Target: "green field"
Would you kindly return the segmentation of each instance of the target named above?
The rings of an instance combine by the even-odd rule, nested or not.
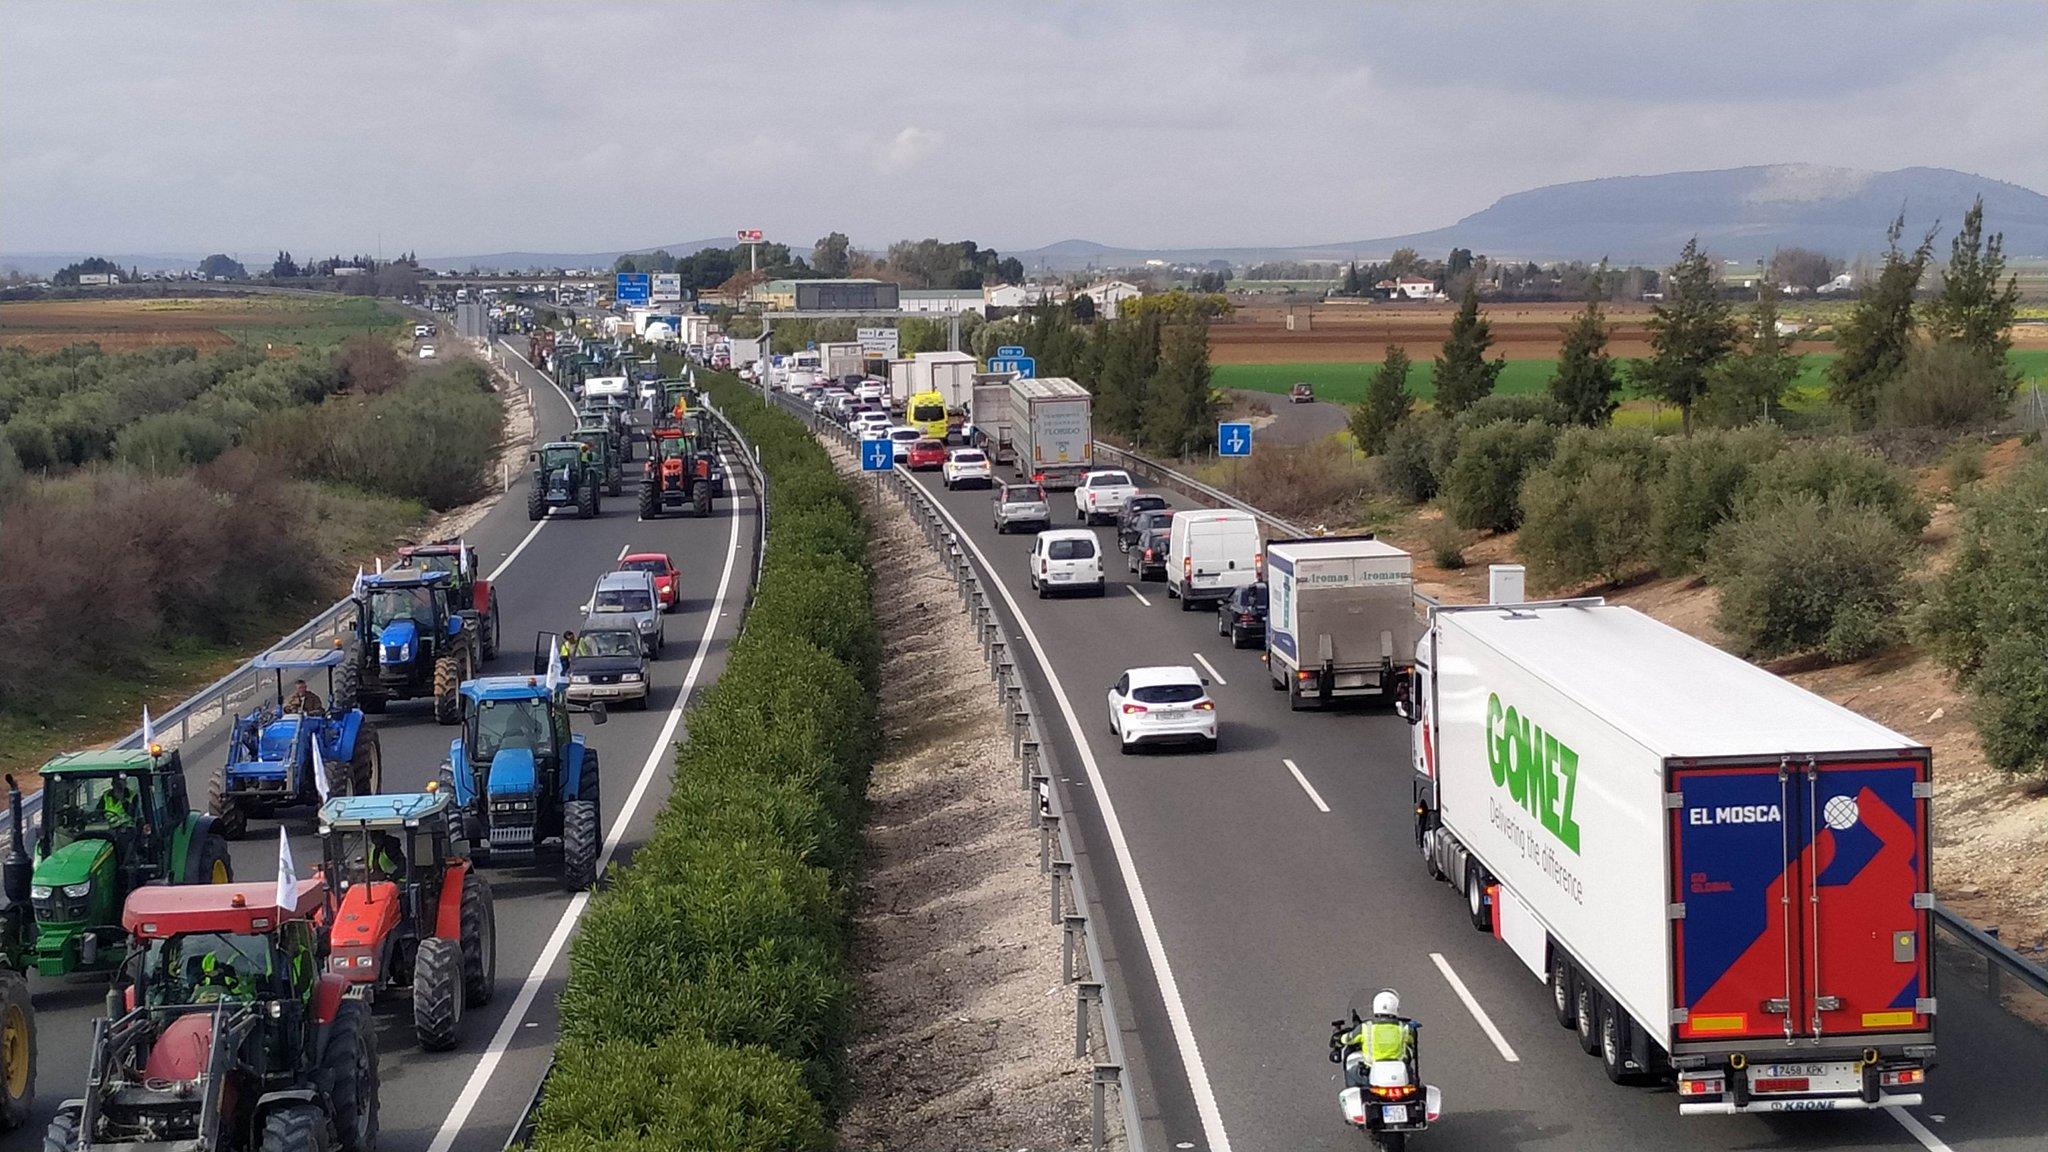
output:
[[[1257,391],[1285,395],[1296,381],[1311,382],[1319,400],[1343,404],[1357,403],[1378,366],[1377,362],[1360,363],[1302,363],[1211,366],[1212,382],[1218,388]],[[1495,391],[1506,395],[1540,392],[1555,373],[1556,361],[1551,359],[1507,360]],[[1802,400],[1815,400],[1824,392],[1826,370],[1836,353],[1818,353],[1805,356],[1792,391],[1791,407],[1802,407]],[[2048,350],[2013,351],[2008,359],[2028,381],[2048,380]],[[1434,396],[1433,364],[1426,360],[1413,364],[1409,378],[1410,392],[1426,400]]]

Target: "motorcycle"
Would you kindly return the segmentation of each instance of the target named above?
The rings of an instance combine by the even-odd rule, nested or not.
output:
[[[1420,1083],[1420,1024],[1409,1021],[1408,1059],[1370,1061],[1356,1044],[1346,1044],[1345,1037],[1366,1021],[1354,1006],[1349,1013],[1349,1021],[1332,1021],[1329,1059],[1343,1068],[1339,1105],[1346,1122],[1366,1133],[1382,1152],[1403,1152],[1407,1136],[1425,1131],[1441,1114],[1441,1094],[1436,1086]]]

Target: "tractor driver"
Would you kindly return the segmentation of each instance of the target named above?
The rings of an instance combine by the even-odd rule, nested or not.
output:
[[[135,822],[136,793],[125,776],[116,776],[112,780],[107,791],[101,795],[99,806],[100,815],[108,828],[118,833],[131,829]]]
[[[370,879],[374,881],[396,881],[405,874],[405,863],[403,850],[396,836],[386,831],[378,831],[371,836],[368,861]]]
[[[223,1000],[254,1000],[256,990],[252,980],[239,972],[232,962],[220,959],[216,951],[210,949],[200,958],[198,976],[192,983],[192,1002],[196,1004],[216,1003]]]
[[[545,706],[541,700],[499,700],[486,702],[479,720],[477,757],[484,762],[494,758],[498,751],[509,748],[529,749],[539,755],[548,748],[547,730],[543,721],[536,718],[532,710]]]
[[[288,714],[316,715],[324,712],[324,705],[320,698],[308,688],[307,681],[302,678],[294,681],[293,690],[283,704],[283,711]]]

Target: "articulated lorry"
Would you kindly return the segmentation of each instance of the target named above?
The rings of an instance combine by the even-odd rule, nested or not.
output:
[[[1362,698],[1393,702],[1397,688],[1407,678],[1422,625],[1415,608],[1411,555],[1369,535],[1267,541],[1264,557],[1269,596],[1266,642],[1268,671],[1276,687],[1286,689],[1292,709],[1327,707],[1336,700]]]
[[[1927,747],[1631,609],[1589,600],[1435,608],[1417,648],[1412,698],[1400,706],[1412,724],[1417,845],[1429,872],[1462,890],[1473,926],[1501,938],[1549,989],[1549,1009],[1616,1083],[1675,1080],[1680,1114],[1821,1111],[1916,1105],[1936,1048],[1929,848],[1931,757]]]
[[[1092,396],[1071,378],[1018,378],[1010,382],[1006,411],[1016,467],[1021,476],[1038,477],[1047,490],[1071,490],[1077,487],[1082,476],[1092,468]]]
[[[993,464],[1014,464],[1016,455],[1014,431],[1008,416],[1008,404],[1013,374],[977,374],[967,419],[971,430],[968,441],[983,448]]]

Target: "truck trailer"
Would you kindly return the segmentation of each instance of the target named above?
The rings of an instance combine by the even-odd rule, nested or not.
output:
[[[1435,608],[1417,648],[1411,699],[1399,706],[1412,725],[1416,841],[1428,871],[1461,890],[1474,927],[1499,937],[1548,988],[1550,1009],[1617,1083],[1674,1079],[1680,1114],[1829,1111],[1916,1105],[1935,1052],[1934,953],[1929,851],[1932,758],[1927,747],[1636,611],[1593,599]]]
[[[989,455],[992,464],[1014,464],[1016,457],[1014,430],[1008,416],[1008,404],[1013,376],[1009,374],[994,377],[984,374],[976,380],[968,416],[972,431],[968,441],[979,446]]]
[[[1391,704],[1411,669],[1415,644],[1423,630],[1415,608],[1411,555],[1369,535],[1267,541],[1264,562],[1269,589],[1266,641],[1268,669],[1276,688],[1285,688],[1292,709],[1323,707],[1342,699],[1375,699]]]
[[[864,372],[865,354],[858,342],[824,342],[819,344],[817,349],[824,375],[836,379],[851,375],[858,375]]]
[[[1071,378],[1018,378],[1011,382],[1006,411],[1015,448],[1013,455],[1020,476],[1038,477],[1047,490],[1073,490],[1083,475],[1092,468],[1092,396]]]

